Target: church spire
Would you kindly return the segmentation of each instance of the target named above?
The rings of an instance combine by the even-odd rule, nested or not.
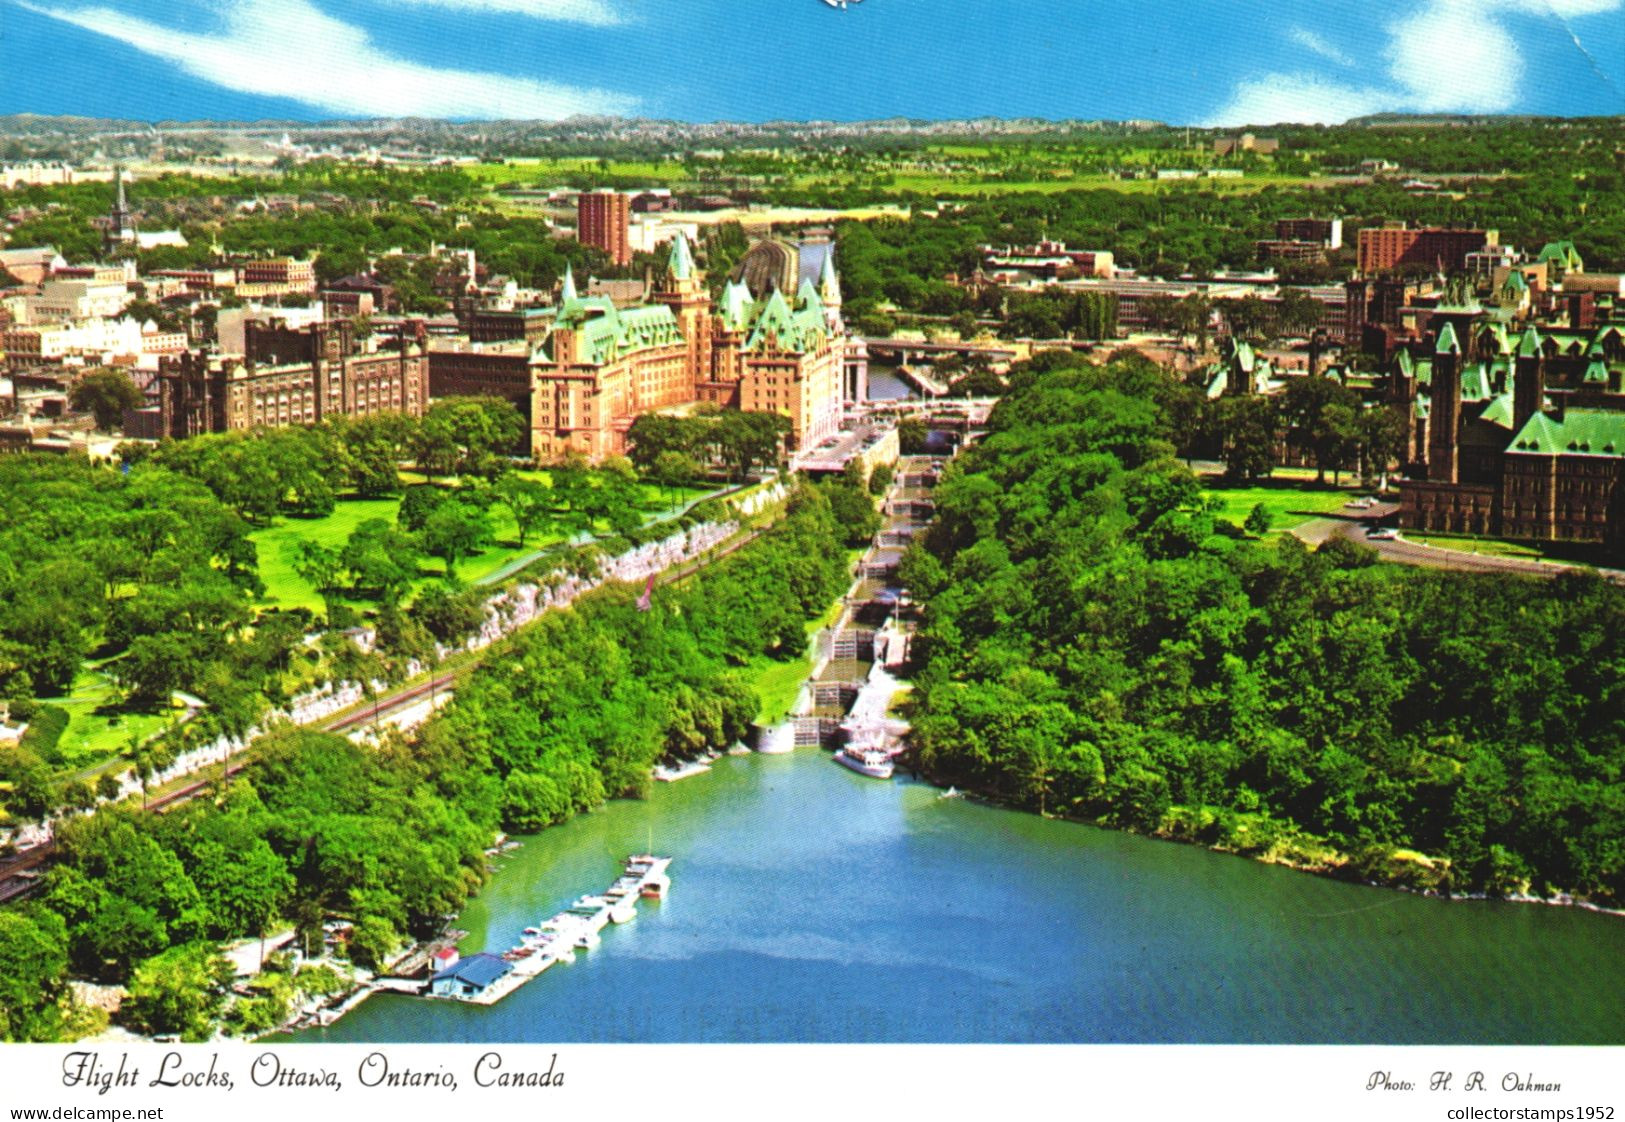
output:
[[[578,295],[572,268],[567,264],[566,272],[564,276],[560,300],[561,307],[578,299]]]

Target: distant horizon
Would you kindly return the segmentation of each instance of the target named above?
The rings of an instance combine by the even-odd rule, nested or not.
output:
[[[0,112],[157,122],[325,122],[409,118],[455,121],[557,121],[580,115],[701,124],[1039,119],[1053,122],[1154,120],[1176,127],[1239,127],[1247,123],[1335,123],[1387,113],[1589,117],[1625,115],[1625,0],[1374,0],[1357,11],[1304,0],[1050,0],[874,0],[844,11],[807,0],[550,0],[80,0],[0,0]]]
[[[458,128],[488,125],[520,125],[564,127],[597,123],[667,125],[683,128],[732,127],[750,128],[887,125],[896,122],[930,126],[971,125],[986,121],[1007,124],[1031,123],[1052,128],[1093,125],[1211,132],[1360,127],[1368,122],[1401,124],[1430,122],[1470,124],[1479,123],[1625,121],[1625,112],[1580,114],[1506,113],[1373,113],[1338,122],[1255,121],[1224,125],[1167,121],[1143,116],[1126,118],[1007,116],[988,114],[970,117],[912,117],[899,115],[863,118],[782,118],[755,120],[720,118],[701,120],[645,116],[579,115],[563,118],[437,118],[409,115],[312,118],[149,118],[40,112],[18,110],[0,113],[0,126],[26,118],[113,124],[136,124],[155,128],[188,127],[313,129],[341,126],[376,126],[414,123]]]

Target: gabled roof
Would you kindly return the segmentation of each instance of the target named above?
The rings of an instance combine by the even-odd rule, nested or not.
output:
[[[1524,333],[1520,339],[1517,352],[1519,357],[1540,357],[1542,352],[1540,335],[1532,325]]]
[[[1568,409],[1561,419],[1544,413],[1536,413],[1514,437],[1507,452],[1541,455],[1590,455],[1625,457],[1625,412],[1605,410]]]
[[[744,283],[735,281],[724,286],[717,312],[730,329],[741,330],[748,323],[752,300],[748,287]]]
[[[434,975],[432,981],[455,979],[482,989],[513,970],[513,965],[496,956],[482,952],[461,959],[456,963]]]
[[[770,339],[775,340],[779,349],[788,350],[800,350],[800,338],[793,313],[781,292],[775,287],[763,303],[755,318],[751,333],[746,345],[748,349],[757,349],[767,343]]]
[[[1465,402],[1485,401],[1492,397],[1490,374],[1485,363],[1473,363],[1466,366],[1461,372],[1460,380],[1461,386],[1461,399]]]
[[[1544,244],[1537,257],[1537,262],[1559,261],[1566,269],[1583,270],[1583,261],[1573,241],[1564,240]]]
[[[1513,427],[1515,418],[1514,396],[1508,392],[1494,397],[1480,415],[1479,419],[1510,431]]]

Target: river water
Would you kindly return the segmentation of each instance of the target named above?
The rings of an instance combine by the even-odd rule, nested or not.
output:
[[[380,994],[329,1029],[302,1034],[312,1042],[922,1042],[1625,1043],[1625,920],[1566,908],[1433,899],[1333,881],[1205,851],[951,799],[923,783],[874,781],[840,768],[822,751],[804,748],[791,755],[723,758],[708,773],[657,787],[647,801],[620,801],[524,841],[458,922],[471,933],[462,950],[501,949],[577,896],[608,887],[626,854],[650,848],[674,856],[672,893],[664,902],[643,901],[635,922],[605,929],[601,947],[551,969],[490,1008]]]

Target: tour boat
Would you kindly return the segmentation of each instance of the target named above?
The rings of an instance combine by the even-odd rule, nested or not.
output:
[[[855,752],[847,747],[835,752],[835,761],[858,773],[874,778],[887,779],[892,778],[894,771],[894,764],[891,758],[886,752],[874,749]]]

